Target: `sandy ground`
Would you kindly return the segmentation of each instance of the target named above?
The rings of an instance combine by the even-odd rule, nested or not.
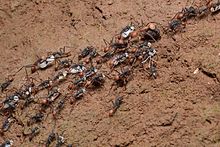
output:
[[[64,135],[66,143],[81,147],[90,146],[164,146],[220,146],[220,85],[216,78],[211,78],[200,72],[192,74],[201,65],[208,71],[216,73],[217,77],[220,77],[220,14],[213,16],[209,16],[201,20],[192,20],[187,22],[187,26],[184,32],[174,35],[175,41],[166,35],[162,35],[162,39],[153,45],[158,50],[158,69],[159,75],[157,79],[153,80],[148,79],[147,74],[142,72],[135,72],[134,79],[129,82],[125,91],[121,87],[113,91],[108,94],[111,82],[106,82],[104,87],[87,95],[74,106],[67,103],[58,120],[57,120],[55,129],[58,133],[64,131]],[[101,53],[104,46],[103,39],[109,40],[125,26],[131,22],[157,22],[165,26],[174,14],[190,3],[185,0],[157,0],[153,1],[137,0],[80,0],[0,0],[0,80],[2,83],[7,75],[16,71],[24,65],[33,63],[37,58],[37,56],[46,56],[47,52],[52,51],[57,51],[60,47],[67,46],[73,46],[70,50],[73,56],[69,58],[73,59],[80,50],[89,45],[96,46]],[[41,128],[41,133],[30,142],[22,136],[22,131],[29,128],[20,126],[14,123],[9,130],[0,139],[0,143],[9,138],[14,141],[14,146],[43,146],[44,142],[54,126],[54,122],[48,109],[48,117],[41,123],[35,124]],[[124,102],[113,117],[108,117],[107,113],[112,105],[111,102],[116,95],[125,95]],[[27,121],[27,116],[33,115],[38,109],[35,105],[17,114],[23,123]],[[36,78],[45,79],[55,72],[52,68],[51,69],[32,75]],[[9,88],[18,87],[23,79],[25,72],[21,71],[16,75],[15,80]],[[1,122],[6,118],[0,115]],[[1,95],[2,100],[4,97],[7,92]]]

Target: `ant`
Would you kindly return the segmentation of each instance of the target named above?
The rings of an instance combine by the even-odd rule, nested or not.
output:
[[[45,59],[38,57],[38,60],[32,64],[28,65],[26,65],[20,68],[17,72],[18,72],[24,68],[25,68],[26,73],[27,73],[26,69],[29,68],[31,68],[31,73],[34,73],[38,70],[43,70],[48,68],[52,66],[52,64],[55,60],[55,57],[54,56],[50,56]]]
[[[8,131],[11,125],[12,122],[13,124],[14,120],[14,119],[10,117],[7,117],[3,123],[2,126],[1,131],[5,132]]]
[[[7,76],[9,77],[4,80],[6,81],[0,84],[1,92],[5,91],[7,88],[14,80],[13,76],[15,76],[13,75],[11,76]]]
[[[58,114],[60,114],[61,111],[64,107],[65,101],[64,97],[63,99],[61,99],[58,103],[57,107],[55,107],[52,113],[54,118],[56,118]]]
[[[91,68],[85,71],[84,76],[86,79],[96,74],[97,73],[97,69],[96,68],[92,66]]]
[[[120,52],[128,46],[128,42],[120,38],[122,37],[118,36],[116,37],[113,37],[110,43],[108,42],[104,39],[103,40],[106,46],[104,49],[104,52],[106,52],[110,51],[114,53],[118,52],[118,51]],[[115,40],[113,39],[115,38]]]
[[[127,85],[127,83],[131,80],[132,70],[132,69],[127,67],[120,71],[119,73],[116,69],[115,71],[119,74],[115,75],[114,80],[115,80],[110,89],[112,89],[112,88],[116,83],[117,87],[122,87]]]
[[[48,105],[55,101],[61,94],[58,88],[54,88],[48,92],[48,96],[46,97],[47,98],[42,101],[43,105]]]
[[[173,19],[169,22],[168,26],[169,24],[169,29],[174,33],[178,32],[184,29],[186,25],[187,24],[178,19]]]
[[[13,141],[11,140],[6,140],[4,143],[0,144],[0,147],[11,147],[13,145]]]
[[[115,67],[126,60],[129,56],[127,52],[124,53],[120,54],[119,54],[113,57],[113,59],[109,62],[111,63],[109,63],[111,68],[114,68]]]
[[[64,59],[66,60],[57,60],[56,63],[55,67],[55,71],[60,70],[64,68],[69,68],[71,65],[73,61],[69,59]]]
[[[64,131],[59,135],[57,132],[56,138],[57,142],[55,147],[60,147],[65,143],[64,136],[63,138]]]
[[[78,60],[82,60],[81,59],[86,57],[92,53],[92,55],[95,51],[96,52],[94,47],[92,46],[88,46],[82,50],[78,56]]]
[[[45,146],[48,147],[49,147],[52,142],[56,140],[56,133],[55,135],[54,130],[52,130],[52,131],[49,135],[46,141],[46,142]]]
[[[213,0],[208,0],[204,6],[201,6],[197,8],[197,16],[198,18],[202,18],[208,15],[211,11],[211,6],[212,8],[211,1]]]
[[[73,83],[76,87],[80,87],[84,85],[87,79],[84,75],[83,77],[80,78],[75,80]],[[72,88],[70,87],[69,87],[70,89]]]
[[[82,64],[74,64],[70,66],[68,70],[68,73],[73,74],[81,73],[86,70],[86,67]]]
[[[152,64],[154,63],[150,64],[149,73],[150,78],[156,79],[158,74],[157,71],[157,69],[156,64]]]
[[[38,60],[32,64],[21,67],[17,72],[18,72],[22,69],[25,68],[26,71],[26,68],[31,68],[31,73],[35,73],[38,70],[43,70],[48,68],[52,66],[53,62],[59,58],[67,57],[71,55],[70,52],[66,52],[65,49],[66,47],[62,48],[60,48],[60,51],[51,53],[48,53],[48,56],[45,58],[41,58],[37,56]]]
[[[104,85],[105,79],[104,81],[105,75],[101,73],[99,74],[98,74],[91,79],[91,80],[86,83],[85,87],[93,86],[91,87],[95,88],[98,88]]]
[[[2,112],[5,113],[3,112],[8,112],[9,113],[14,111],[16,107],[18,102],[21,98],[21,95],[18,93],[16,92],[11,95],[7,97],[6,98],[2,103],[3,105],[1,109]]]
[[[31,140],[40,133],[40,128],[38,127],[34,127],[34,129],[33,127],[29,133],[25,133],[24,131],[22,132],[24,137],[28,136],[29,137],[29,141],[33,141]]]
[[[113,106],[111,110],[109,112],[109,117],[112,117],[117,110],[123,102],[122,99],[123,101],[123,97],[117,96],[119,97],[116,97],[114,101],[112,101]]]
[[[39,122],[43,122],[42,121],[44,117],[44,114],[40,112],[41,113],[38,113],[31,117],[30,120],[27,121],[27,126],[29,126]]]
[[[133,53],[133,57],[131,57],[131,61],[130,62],[132,63],[132,67],[138,59],[141,60],[145,57],[143,56],[147,56],[146,55],[149,51],[151,47],[151,43],[147,41],[146,41],[142,43],[138,46],[138,47],[133,50],[135,51],[131,51],[135,53]],[[152,52],[151,54],[153,54]]]
[[[53,79],[52,78],[53,83],[59,83],[65,80],[66,80],[68,73],[68,71],[64,70],[62,71],[60,71],[55,75]]]
[[[85,88],[81,88],[73,94],[74,101],[73,99],[71,102],[71,104],[74,103],[75,100],[78,100],[82,98],[86,92]]]
[[[99,64],[104,63],[108,61],[113,57],[114,53],[114,52],[110,50],[103,55],[101,55],[100,59],[97,60],[97,64]]]
[[[210,9],[210,10],[212,14],[217,14],[215,13],[219,12],[220,8],[220,0],[218,0],[218,2],[212,5]]]
[[[45,80],[40,83],[40,84],[36,86],[36,92],[43,90],[47,88],[48,88],[52,87],[53,83],[53,81],[49,79],[47,80]]]
[[[152,59],[156,54],[157,53],[155,49],[150,47],[151,48],[147,48],[146,52],[144,52],[143,59],[141,63],[143,64],[148,61],[149,61],[150,64],[151,62],[155,60]]]
[[[133,24],[132,23],[128,25],[122,29],[120,33],[120,37],[123,39],[125,39],[129,37],[131,37],[129,36],[133,33],[131,32],[134,32],[135,28]]]

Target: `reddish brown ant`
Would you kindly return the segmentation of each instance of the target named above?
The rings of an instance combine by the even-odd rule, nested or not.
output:
[[[113,103],[113,100],[112,102],[113,106],[111,110],[109,112],[109,116],[112,117],[117,110],[123,102],[122,99],[123,101],[123,97],[119,97],[121,96],[117,97],[116,97]]]

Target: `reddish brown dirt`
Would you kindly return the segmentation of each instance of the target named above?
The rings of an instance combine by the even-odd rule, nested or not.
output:
[[[107,95],[111,84],[105,84],[104,88],[93,92],[80,101],[74,106],[67,104],[56,124],[56,131],[61,132],[65,130],[64,135],[66,142],[81,146],[178,146],[220,146],[220,86],[216,79],[213,79],[200,72],[193,74],[200,64],[207,70],[216,73],[220,78],[220,15],[209,16],[201,20],[192,20],[188,22],[185,32],[176,34],[174,42],[170,37],[163,35],[161,40],[153,45],[158,50],[158,63],[159,77],[154,80],[149,80],[146,73],[136,71],[133,81],[129,82],[126,91],[120,88]],[[45,56],[48,51],[57,51],[60,47],[67,46],[73,46],[72,53],[75,56],[84,46],[91,45],[98,47],[100,52],[102,52],[100,48],[104,46],[102,39],[108,40],[125,26],[131,22],[143,20],[145,24],[152,21],[160,23],[165,26],[175,13],[179,11],[186,6],[186,0],[160,0],[154,1],[134,0],[110,0],[106,1],[102,0],[26,0],[0,0],[0,62],[0,81],[2,82],[7,75],[14,72],[24,65],[32,63],[36,60],[36,55]],[[14,146],[42,146],[43,141],[46,139],[54,124],[51,115],[48,115],[47,119],[38,125],[41,129],[41,133],[31,142],[21,136],[24,128],[14,123],[10,129],[4,136],[0,137],[0,143],[5,139],[12,139],[14,142]],[[126,95],[124,102],[113,117],[108,117],[107,113],[111,106],[111,101],[117,95]],[[34,106],[27,109],[23,112],[17,112],[20,118],[23,122],[27,122],[27,115],[33,114],[38,108]],[[17,87],[22,84],[22,80],[24,76],[24,72],[20,72],[15,78],[15,82],[8,88]],[[45,79],[54,73],[52,68],[48,70],[40,72],[40,78]],[[103,12],[101,13],[94,7],[98,6]],[[2,123],[4,117],[0,115],[0,120]],[[33,74],[36,79],[38,74]],[[70,113],[71,107],[74,110]],[[0,97],[4,98],[4,93]]]

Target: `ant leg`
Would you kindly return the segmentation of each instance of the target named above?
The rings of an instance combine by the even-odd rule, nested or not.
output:
[[[103,39],[104,42],[106,46],[110,45],[110,43],[105,39]]]
[[[148,61],[149,58],[150,60],[150,56],[148,56],[145,60],[141,62],[143,64]]]
[[[105,96],[109,96],[110,93],[112,89],[115,84],[113,83],[110,88],[108,94]]]

